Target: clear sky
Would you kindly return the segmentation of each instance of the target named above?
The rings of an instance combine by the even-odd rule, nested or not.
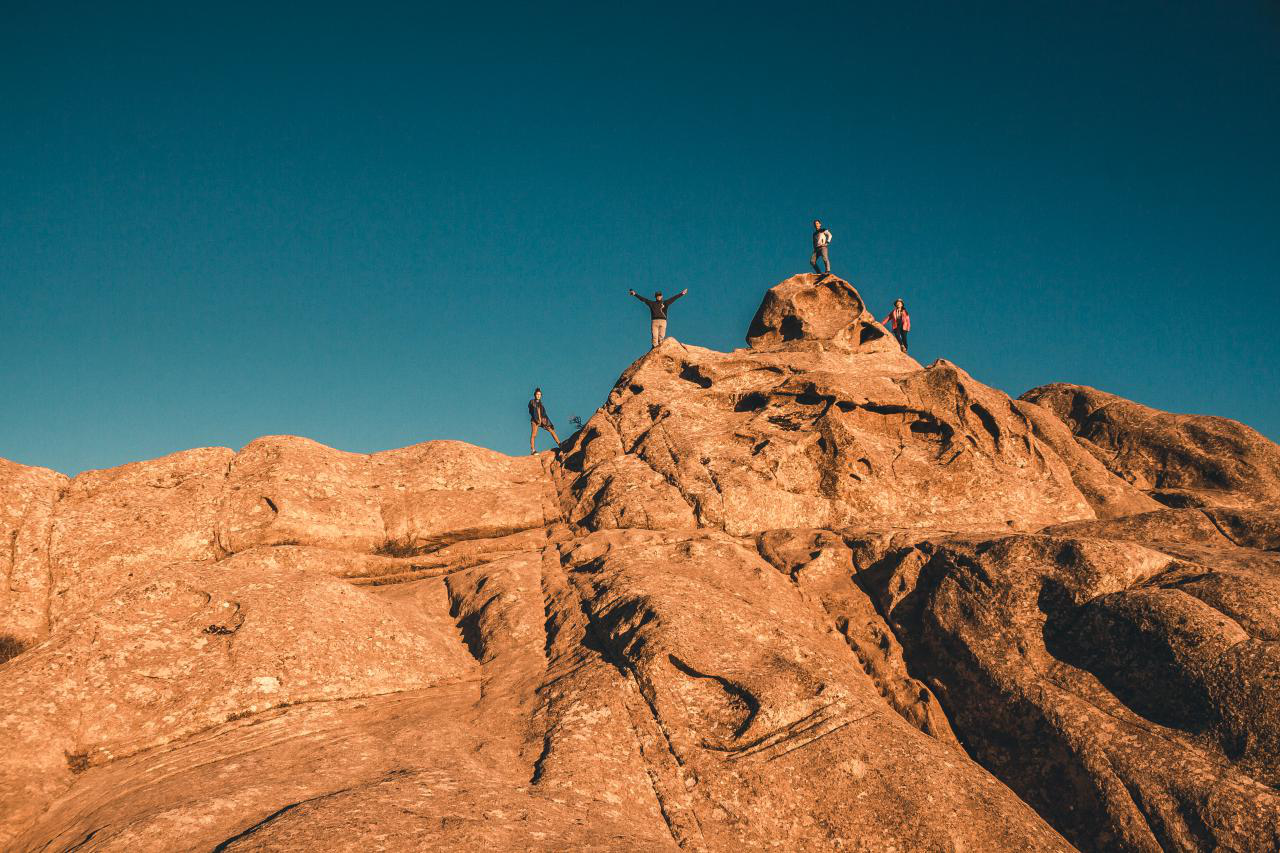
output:
[[[808,267],[810,221],[818,216],[833,230],[832,261],[879,313],[901,294],[913,314],[912,353],[925,363],[942,356],[1012,395],[1053,380],[1089,384],[1166,410],[1226,415],[1280,439],[1280,293],[1280,6],[1273,2],[1183,3],[519,3],[392,4],[72,3],[6,1],[0,40],[0,456],[71,473],[208,445],[239,447],[260,434],[297,433],[347,450],[372,451],[443,437],[527,453],[527,399],[538,384],[562,436],[603,402],[616,376],[648,346],[647,312],[625,292],[691,289],[671,311],[672,335],[717,350],[739,346],[765,288]]]

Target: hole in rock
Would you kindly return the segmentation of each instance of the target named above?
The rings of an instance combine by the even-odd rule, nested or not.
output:
[[[712,380],[703,374],[698,366],[693,364],[685,364],[680,374],[680,378],[698,385],[703,388],[709,388],[714,384]]]
[[[757,392],[750,392],[742,397],[735,406],[734,410],[737,412],[758,411],[764,408],[768,403],[768,399],[764,394]]]
[[[804,331],[802,321],[794,315],[789,315],[785,317],[780,325],[780,331],[784,341],[789,341],[801,339],[804,335]]]
[[[797,402],[803,405],[815,405],[830,404],[834,398],[818,394],[812,387],[796,397]]]
[[[944,431],[940,424],[934,421],[922,420],[916,420],[911,423],[909,428],[911,432],[923,435],[942,435]]]

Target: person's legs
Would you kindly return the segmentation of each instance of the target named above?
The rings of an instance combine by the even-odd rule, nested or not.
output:
[[[902,329],[895,329],[894,334],[898,341],[903,352],[907,352],[907,332]]]
[[[651,325],[651,337],[652,347],[656,348],[665,337],[667,321],[662,319],[653,319]]]
[[[530,442],[531,454],[536,453],[536,447],[535,442],[538,429],[538,424],[531,420],[531,433]]]
[[[828,247],[824,245],[818,249],[825,268],[824,274],[830,274],[830,264],[828,252],[829,252]],[[815,271],[816,269],[816,263],[815,265]]]
[[[810,260],[811,266],[816,274],[820,272],[818,266],[817,262],[819,255],[819,249],[815,248]]]
[[[561,442],[553,427],[546,427],[547,431],[551,434],[558,448]]]

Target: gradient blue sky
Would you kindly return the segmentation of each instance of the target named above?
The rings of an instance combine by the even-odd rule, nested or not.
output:
[[[240,446],[262,433],[298,433],[344,449],[368,451],[451,437],[514,453],[528,447],[525,402],[538,384],[563,437],[603,401],[617,375],[647,347],[647,313],[625,290],[691,290],[672,311],[673,336],[718,350],[738,347],[765,288],[808,267],[809,222],[817,215],[834,230],[833,263],[879,312],[902,294],[913,312],[913,354],[925,362],[943,356],[1012,395],[1051,380],[1089,384],[1167,410],[1228,415],[1280,439],[1277,324],[1280,302],[1280,11],[1275,3],[624,4],[335,4],[9,3],[0,30],[0,456],[72,473],[205,445]]]

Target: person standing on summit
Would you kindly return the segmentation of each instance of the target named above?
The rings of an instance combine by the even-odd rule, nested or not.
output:
[[[646,299],[634,290],[628,290],[629,294],[648,305],[651,314],[651,331],[652,347],[656,348],[666,336],[667,318],[667,310],[669,306],[688,292],[687,288],[668,299],[664,299],[661,291],[655,292],[653,300]]]
[[[540,388],[535,388],[534,395],[528,404],[528,408],[531,421],[531,436],[530,441],[531,455],[536,453],[535,442],[539,428],[544,429],[550,433],[555,441],[558,449],[560,444],[558,437],[542,403],[542,393]]]
[[[828,276],[832,273],[828,254],[828,247],[832,238],[830,230],[824,228],[819,220],[814,220],[814,229],[812,237],[813,247],[813,253],[811,257],[811,265],[815,273],[821,273]],[[818,265],[818,259],[821,259],[826,267],[825,272],[820,271]]]

